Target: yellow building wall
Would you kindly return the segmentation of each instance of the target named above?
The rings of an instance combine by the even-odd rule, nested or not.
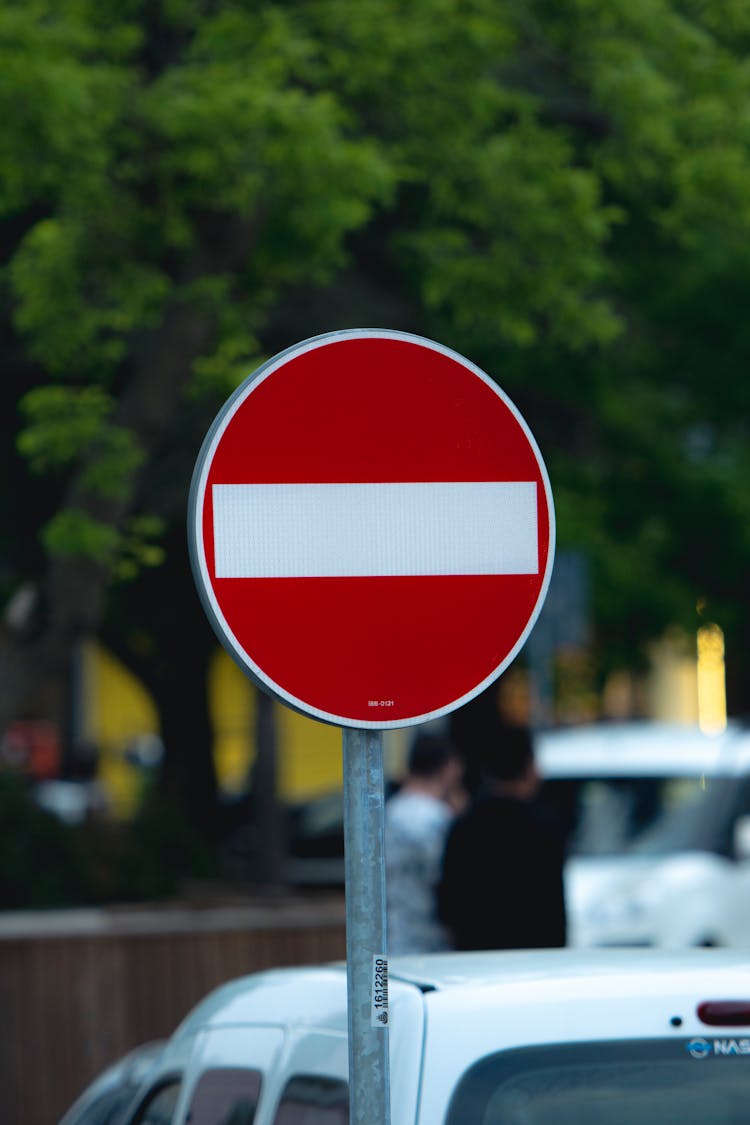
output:
[[[136,811],[141,781],[138,769],[127,760],[125,751],[141,737],[159,735],[158,714],[150,696],[141,683],[112,654],[97,644],[86,644],[82,656],[84,707],[84,736],[100,748],[99,778],[108,794],[114,816],[126,819]],[[208,696],[214,731],[214,761],[220,788],[229,795],[244,792],[255,756],[255,735],[257,688],[222,649],[217,649],[209,667]],[[293,803],[339,788],[342,783],[341,729],[305,717],[274,702],[278,756],[278,782],[280,798]]]
[[[209,666],[208,697],[214,732],[214,761],[219,787],[228,794],[238,794],[244,791],[251,766],[254,759],[254,743],[253,736],[256,718],[256,691],[249,680],[223,650],[217,650]]]
[[[98,645],[87,642],[81,652],[84,725],[83,736],[99,748],[100,755],[98,777],[107,794],[113,816],[127,820],[136,810],[140,793],[140,778],[138,769],[126,759],[126,750],[140,738],[159,734],[158,714],[150,696],[139,681],[110,652]]]
[[[343,775],[342,756],[342,736],[340,728],[316,721],[277,704],[275,708],[279,749],[279,787],[284,798],[292,802],[300,801],[341,787]]]
[[[219,649],[212,660],[209,677],[209,702],[215,730],[214,757],[219,785],[228,793],[239,793],[245,789],[255,755],[255,733],[257,688],[223,650]],[[273,704],[279,760],[277,764],[279,792],[283,799],[294,802],[340,787],[342,783],[341,733],[338,728],[310,719],[278,703]]]

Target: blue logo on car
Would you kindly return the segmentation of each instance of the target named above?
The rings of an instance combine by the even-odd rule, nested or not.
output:
[[[695,1038],[687,1043],[687,1049],[692,1058],[701,1059],[705,1058],[712,1053],[712,1045],[706,1040],[702,1038]]]

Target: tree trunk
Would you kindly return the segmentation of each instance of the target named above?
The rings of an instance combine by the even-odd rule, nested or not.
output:
[[[198,833],[210,843],[217,844],[220,830],[217,797],[217,783],[212,754],[213,731],[208,708],[207,690],[208,653],[194,650],[185,636],[179,636],[171,654],[174,662],[169,674],[154,684],[165,751],[163,767],[163,782],[166,793],[177,801]]]
[[[258,882],[267,887],[279,887],[282,882],[282,869],[286,845],[283,816],[278,792],[277,744],[273,702],[266,692],[258,689],[256,693],[256,756],[252,776],[252,806],[254,813],[256,836],[258,843],[256,859],[256,877]]]
[[[41,682],[66,680],[76,644],[99,633],[111,576],[111,562],[97,563],[85,557],[51,557],[31,607],[7,627],[0,651],[0,733],[20,715]],[[214,318],[181,301],[178,296],[133,368],[133,374],[120,398],[112,422],[133,432],[144,455],[144,467],[121,497],[106,499],[92,494],[85,486],[86,463],[71,483],[63,504],[114,528],[121,529],[134,508],[139,486],[143,486],[149,461],[170,430],[179,423],[181,403],[194,360],[208,348],[214,333]],[[250,254],[257,226],[231,219],[205,232],[204,246],[185,265],[177,284],[189,283],[199,277],[237,273]]]

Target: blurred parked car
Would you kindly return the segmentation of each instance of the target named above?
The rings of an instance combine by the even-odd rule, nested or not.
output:
[[[641,721],[561,727],[535,735],[537,759],[545,783],[541,796],[559,814],[567,833],[566,895],[569,924],[569,944],[588,947],[598,945],[652,945],[670,947],[701,945],[750,947],[750,729],[731,724],[723,734],[710,737],[690,726]],[[291,883],[343,885],[343,800],[340,791],[320,798],[296,810],[290,821],[290,853],[285,874]]]
[[[745,1122],[750,1101],[750,967],[745,956],[726,950],[659,951],[655,950],[584,951],[558,950],[486,954],[446,954],[393,960],[390,983],[390,1052],[392,1125],[654,1125],[738,1125]],[[347,1125],[349,1119],[346,974],[342,966],[267,971],[228,983],[208,996],[175,1031],[118,1125]],[[89,1125],[90,1119],[68,1114],[63,1125]]]
[[[536,736],[537,758],[545,783],[541,798],[556,808],[569,832],[566,889],[570,944],[584,946],[624,944],[675,947],[706,945],[750,947],[750,732],[732,725],[721,736],[705,736],[697,728],[637,721],[557,729]]]

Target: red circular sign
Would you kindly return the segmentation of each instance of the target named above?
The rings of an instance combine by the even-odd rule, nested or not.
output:
[[[514,405],[487,375],[455,352],[423,338],[386,330],[353,330],[319,336],[296,345],[263,365],[224,405],[207,436],[195,467],[190,500],[190,549],[195,578],[205,608],[223,644],[248,674],[282,701],[314,717],[346,726],[383,729],[415,724],[448,713],[475,696],[505,669],[520,650],[541,608],[549,582],[554,550],[554,514],[549,480],[534,438]]]

